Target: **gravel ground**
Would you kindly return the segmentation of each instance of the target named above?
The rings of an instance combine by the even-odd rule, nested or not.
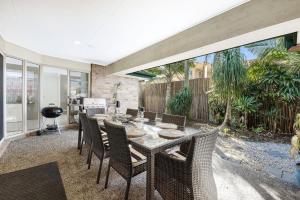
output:
[[[108,159],[104,159],[103,169],[100,180],[100,184],[96,184],[96,176],[99,165],[99,161],[94,155],[91,169],[87,170],[86,160],[87,150],[85,147],[82,155],[78,155],[77,142],[77,130],[64,130],[61,135],[53,134],[38,136],[33,136],[24,138],[11,142],[5,152],[0,158],[0,175],[6,173],[35,166],[53,161],[57,161],[68,199],[73,200],[103,200],[107,199],[114,200],[123,199],[126,183],[124,179],[113,170],[111,170],[109,185],[108,189],[104,189],[105,172],[107,171]],[[219,200],[300,200],[300,189],[284,184],[278,178],[269,176],[255,170],[244,167],[238,162],[232,162],[229,156],[235,154],[226,152],[227,156],[221,152],[220,141],[226,141],[225,144],[230,143],[230,140],[227,141],[220,137],[216,151],[213,156],[213,168],[218,194]],[[143,173],[132,179],[132,185],[130,190],[129,199],[136,200],[145,199],[146,174]],[[156,191],[154,200],[162,200]]]
[[[238,138],[229,137],[223,136],[219,136],[217,143],[217,151],[220,156],[224,159],[240,164],[244,167],[253,169],[258,172],[265,173],[280,179],[287,185],[297,186],[295,175],[295,166],[296,160],[290,158],[289,153],[290,145],[276,142],[254,142],[248,141]],[[215,128],[211,126],[206,124],[193,124],[204,131],[208,131]],[[299,157],[297,161],[300,161]]]

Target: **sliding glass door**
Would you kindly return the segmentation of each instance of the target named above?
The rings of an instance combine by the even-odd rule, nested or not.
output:
[[[12,136],[19,133],[23,131],[23,64],[22,60],[19,60],[14,58],[6,57],[6,128],[7,136]]]
[[[39,65],[31,63],[26,63],[27,71],[26,75],[27,79],[27,129],[28,131],[33,130],[35,130],[39,128],[39,115],[40,111],[39,100]]]
[[[60,121],[60,125],[64,125],[68,124],[67,110],[68,102],[68,71],[65,69],[50,67],[43,67],[42,74],[42,85],[41,89],[42,95],[42,103],[41,101],[42,107],[50,106],[48,105],[51,104],[62,108],[64,112],[62,116],[60,116],[59,121]]]

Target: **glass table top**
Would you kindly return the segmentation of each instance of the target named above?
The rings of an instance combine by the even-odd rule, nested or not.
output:
[[[161,137],[158,133],[158,132],[163,129],[156,126],[155,127],[156,122],[132,122],[132,120],[129,121],[121,124],[125,126],[127,133],[128,133],[134,129],[138,129],[140,131],[144,131],[145,133],[144,135],[140,137],[128,138],[131,143],[134,144],[138,144],[138,145],[150,150],[158,148],[173,142],[177,140],[183,138],[181,137],[176,139],[168,139]],[[199,130],[194,128],[188,127],[183,128],[185,129],[178,129],[182,131],[183,131],[185,136],[183,136],[183,137],[190,136],[199,132]],[[100,126],[104,126],[103,122],[104,118],[102,117],[92,117],[98,119],[98,123]],[[111,120],[112,118],[111,116],[107,116],[106,120]],[[117,120],[116,123],[120,125],[121,122]]]

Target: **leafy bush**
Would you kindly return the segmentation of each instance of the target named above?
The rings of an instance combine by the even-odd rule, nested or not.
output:
[[[175,94],[175,96],[170,99],[168,103],[168,108],[172,114],[179,115],[183,115],[189,117],[189,115],[192,103],[192,93],[190,89],[186,87]]]
[[[257,134],[259,134],[265,131],[265,129],[261,124],[260,126],[252,129],[252,131],[256,133]]]
[[[213,92],[208,95],[209,112],[211,116],[213,122],[219,124],[223,122],[225,114],[226,110],[226,101],[223,100],[221,96],[218,93],[214,92]]]

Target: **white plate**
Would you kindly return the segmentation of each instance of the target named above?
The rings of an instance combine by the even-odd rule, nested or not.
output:
[[[170,123],[156,122],[156,126],[163,129],[177,129],[178,127],[176,124]]]
[[[127,134],[128,138],[132,138],[141,137],[147,134],[146,133],[144,130],[142,130],[138,129],[134,128],[132,129],[128,131],[127,130]]]
[[[139,122],[149,122],[149,119],[147,118],[135,118],[134,121]]]
[[[159,131],[158,130],[158,135],[163,138],[170,139],[175,139],[180,138],[186,135],[185,134],[183,131],[171,129],[163,129]]]

